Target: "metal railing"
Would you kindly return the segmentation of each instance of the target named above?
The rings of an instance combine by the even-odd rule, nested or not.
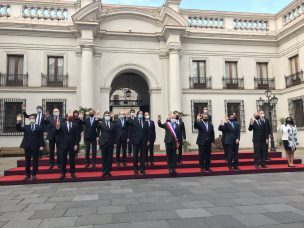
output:
[[[45,74],[41,74],[42,78],[42,87],[68,87],[68,75],[59,75]]]
[[[304,83],[303,78],[303,70],[300,71],[294,74],[287,76],[285,76],[286,89],[287,88],[289,88]]]
[[[210,77],[191,77],[189,78],[190,84],[190,88],[193,89],[212,89],[212,78]]]
[[[228,78],[224,76],[222,80],[223,82],[223,88],[226,89],[244,89],[244,78]]]
[[[271,90],[275,90],[275,79],[273,78],[274,79],[262,78],[254,78],[255,85],[255,89],[261,89],[265,90],[269,89]]]
[[[0,73],[0,86],[4,86],[21,87],[27,87],[28,85],[28,74],[4,74]]]

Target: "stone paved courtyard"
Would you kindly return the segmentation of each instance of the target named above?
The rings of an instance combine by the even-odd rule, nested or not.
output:
[[[157,179],[98,182],[69,183],[42,185],[10,186],[0,187],[0,227],[24,228],[29,227],[83,227],[87,228],[96,227],[114,228],[118,227],[129,228],[136,228],[155,227],[159,228],[226,227],[265,227],[300,228],[304,227],[304,173],[280,173],[276,174],[267,174],[187,178]]]

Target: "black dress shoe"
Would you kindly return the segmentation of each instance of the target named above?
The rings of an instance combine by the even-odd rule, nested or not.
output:
[[[26,181],[30,179],[30,175],[26,175],[23,180]]]
[[[173,170],[171,169],[169,169],[169,173],[172,177],[174,175],[173,172]]]
[[[102,176],[104,179],[107,175],[107,173],[103,173]]]
[[[138,171],[136,169],[134,172],[134,175],[138,175]]]
[[[64,180],[65,176],[66,175],[62,174],[61,173],[60,180]]]
[[[267,169],[269,167],[266,165],[262,165],[262,168]]]
[[[206,168],[205,171],[207,172],[211,172],[213,171],[209,168]]]
[[[117,162],[117,166],[119,167],[120,166],[120,162]]]
[[[34,181],[38,180],[37,179],[36,175],[32,175],[32,180]]]
[[[154,162],[151,162],[151,166],[154,166]]]
[[[110,177],[112,177],[111,171],[109,171],[107,175]]]
[[[233,168],[232,167],[228,167],[229,169],[229,171],[233,171]]]
[[[92,168],[96,168],[96,164],[92,164]]]
[[[89,164],[85,164],[85,168],[89,168]]]
[[[123,162],[123,166],[126,167],[127,167],[127,163],[125,162]]]
[[[177,173],[175,169],[173,169],[173,174],[174,176],[178,174]]]
[[[146,175],[146,172],[144,170],[140,172],[142,175]]]
[[[259,165],[257,163],[255,166],[256,169],[259,169]]]
[[[74,172],[73,174],[72,172],[71,177],[72,179],[76,179],[77,178]]]
[[[54,165],[50,165],[49,168],[51,171],[54,167]]]
[[[204,174],[204,169],[201,169],[200,174],[202,177]]]
[[[241,170],[237,167],[235,167],[233,168],[237,171],[239,171]]]

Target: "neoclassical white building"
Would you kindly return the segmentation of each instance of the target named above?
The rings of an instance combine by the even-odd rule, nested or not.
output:
[[[194,148],[197,134],[192,127],[196,114],[207,106],[212,117],[212,121],[216,127],[228,112],[237,112],[242,128],[241,148],[251,147],[251,133],[247,130],[250,118],[256,110],[262,108],[267,110],[267,103],[259,107],[258,102],[259,98],[267,100],[264,93],[267,88],[280,100],[272,111],[273,124],[278,125],[280,119],[289,116],[294,118],[298,127],[301,146],[304,146],[304,115],[303,111],[304,97],[304,84],[302,68],[304,67],[304,4],[302,0],[296,0],[276,14],[243,13],[180,9],[181,0],[166,0],[162,6],[152,7],[102,4],[102,1],[90,0],[71,1],[63,0],[1,0],[0,5],[0,146],[7,147],[19,145],[21,137],[15,130],[15,114],[21,112],[22,103],[26,105],[28,113],[35,112],[36,105],[42,105],[48,112],[54,107],[59,107],[63,113],[80,107],[92,107],[102,113],[106,110],[114,110],[134,108],[150,111],[152,118],[156,119],[158,114],[165,116],[171,111],[178,110],[189,115],[184,117],[188,140]],[[157,144],[162,145],[164,132],[158,129]]]

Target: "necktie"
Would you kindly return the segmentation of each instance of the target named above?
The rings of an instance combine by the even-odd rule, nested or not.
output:
[[[108,122],[106,122],[107,127],[110,128],[110,123]]]
[[[55,117],[54,120],[54,126],[56,126],[57,122],[57,117]]]
[[[36,121],[38,126],[40,126],[40,112],[37,117],[38,118],[37,121]]]
[[[72,128],[72,122],[69,123],[70,131]]]
[[[205,122],[205,126],[207,131],[208,131],[208,124],[209,123]]]
[[[93,124],[93,119],[92,116],[90,120],[91,124],[91,128]]]
[[[31,125],[31,129],[33,133],[35,129],[35,126],[33,125]]]
[[[124,120],[122,118],[121,122],[123,128],[124,125]]]

